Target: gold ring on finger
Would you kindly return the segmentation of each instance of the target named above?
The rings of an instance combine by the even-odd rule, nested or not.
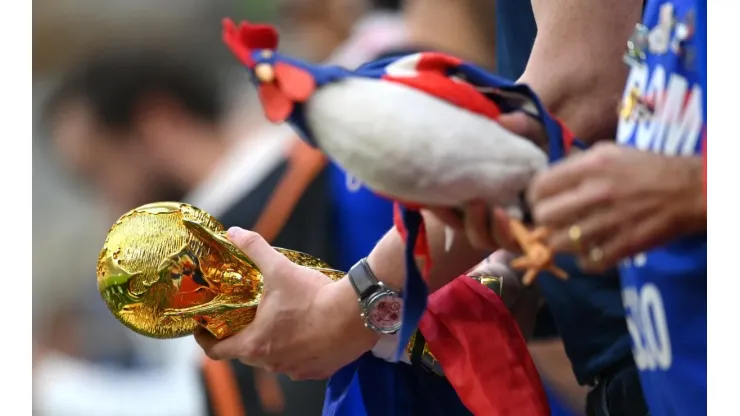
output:
[[[581,252],[581,244],[582,230],[578,225],[574,225],[569,228],[568,234],[571,241],[576,252]]]

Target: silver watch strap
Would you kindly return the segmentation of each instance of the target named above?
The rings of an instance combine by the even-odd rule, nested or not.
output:
[[[359,299],[362,300],[371,294],[378,285],[379,281],[375,276],[370,268],[366,258],[364,258],[358,262],[349,270],[348,275],[350,281]]]

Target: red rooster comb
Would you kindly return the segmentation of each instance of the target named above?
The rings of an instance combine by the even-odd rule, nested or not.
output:
[[[306,70],[279,60],[257,62],[252,57],[255,50],[270,51],[262,56],[267,59],[273,56],[272,52],[278,47],[278,34],[272,26],[266,25],[254,25],[247,22],[241,22],[238,27],[231,19],[223,19],[223,40],[240,62],[253,72],[255,79],[259,81],[257,88],[262,105],[268,120],[276,123],[285,121],[293,111],[295,104],[305,102],[312,94],[316,87],[315,78]]]
[[[223,40],[237,58],[246,66],[250,68],[254,67],[255,63],[251,56],[253,50],[266,49],[275,50],[278,45],[278,33],[272,26],[266,25],[254,25],[245,21],[240,23],[238,27],[231,19],[223,19]]]

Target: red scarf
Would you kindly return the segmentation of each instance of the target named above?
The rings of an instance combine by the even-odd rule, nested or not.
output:
[[[445,375],[467,408],[475,415],[488,416],[549,416],[550,411],[546,395],[537,371],[516,321],[498,296],[480,283],[462,275],[431,295],[428,300],[426,311],[421,320],[419,327],[432,352],[439,361]],[[425,277],[431,265],[431,257],[423,226],[416,244],[416,254],[424,260]],[[400,208],[397,204],[394,210],[394,223],[402,238],[406,240],[406,232],[400,213]]]

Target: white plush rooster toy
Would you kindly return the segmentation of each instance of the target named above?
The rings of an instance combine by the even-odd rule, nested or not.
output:
[[[493,205],[510,208],[515,214],[520,206],[520,196],[534,173],[548,165],[548,155],[532,142],[506,130],[495,121],[500,114],[516,110],[526,111],[537,117],[547,117],[536,98],[527,87],[514,85],[458,58],[438,53],[421,53],[372,62],[352,71],[340,67],[312,65],[277,53],[278,35],[271,26],[243,23],[237,27],[232,21],[225,21],[224,40],[241,62],[250,69],[267,117],[272,122],[288,122],[309,143],[318,147],[347,171],[359,178],[371,189],[387,196],[424,205],[455,206],[483,197]],[[547,126],[559,132],[561,128],[554,120],[543,120]],[[562,138],[560,142],[553,150],[562,154]]]
[[[238,26],[227,19],[224,23],[224,41],[239,60],[249,69],[267,118],[274,123],[288,122],[306,142],[316,147],[375,192],[398,201],[404,206],[402,235],[407,239],[407,281],[405,290],[404,317],[400,345],[404,345],[418,323],[426,303],[426,288],[414,260],[415,255],[424,255],[425,236],[418,209],[428,206],[461,207],[472,200],[483,199],[491,205],[506,208],[514,218],[526,218],[526,209],[522,196],[533,175],[564,155],[573,142],[572,135],[546,111],[532,91],[524,85],[516,85],[452,56],[436,53],[421,53],[371,62],[351,71],[341,67],[312,65],[277,53],[278,34],[271,26],[242,23]],[[552,252],[541,242],[546,234],[540,229],[530,234],[519,221],[512,222],[512,232],[519,240],[525,255],[512,264],[528,270],[531,279],[539,270],[546,269],[562,274],[552,264]],[[499,115],[522,110],[541,122],[550,140],[547,153],[531,141],[507,131],[497,121]]]

